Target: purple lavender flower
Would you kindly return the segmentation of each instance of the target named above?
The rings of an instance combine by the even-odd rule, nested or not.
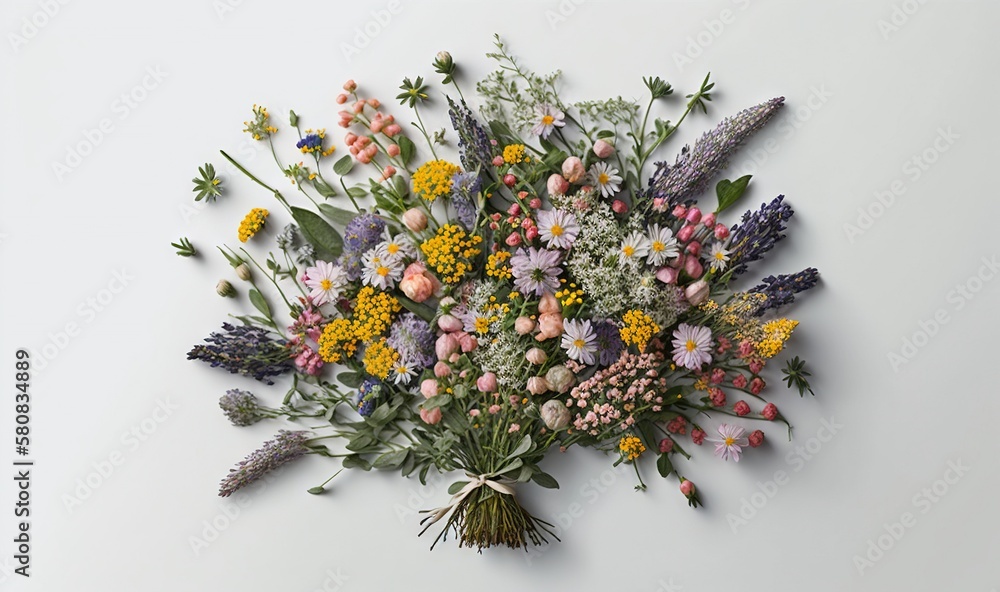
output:
[[[381,240],[386,224],[383,220],[372,213],[366,212],[355,217],[345,227],[343,252],[338,262],[347,273],[348,279],[352,281],[357,281],[361,277],[362,256],[365,252],[376,246]]]
[[[784,103],[784,97],[777,97],[759,105],[746,109],[731,117],[724,119],[714,130],[707,132],[696,141],[693,148],[685,147],[672,167],[660,161],[650,181],[646,195],[649,199],[662,198],[671,207],[677,204],[695,200],[713,177],[727,166],[731,156],[742,143],[765,125]]]
[[[818,283],[819,275],[818,270],[814,268],[808,268],[794,274],[785,274],[777,276],[769,276],[763,279],[761,284],[754,287],[750,292],[763,294],[767,298],[757,311],[755,315],[760,316],[770,309],[774,309],[794,301],[794,295],[814,287]]]
[[[472,171],[479,169],[488,170],[492,158],[491,154],[492,150],[488,134],[470,110],[464,100],[459,104],[455,103],[449,96],[449,114],[452,125],[459,137],[460,158],[465,170]]]
[[[401,315],[391,326],[387,344],[398,352],[403,359],[408,360],[411,364],[420,368],[427,368],[435,363],[435,346],[436,336],[430,325],[415,314],[407,312]]]
[[[310,433],[306,431],[294,431],[281,430],[274,439],[264,443],[262,447],[249,455],[234,468],[229,473],[221,482],[219,493],[220,497],[227,497],[239,490],[250,485],[269,472],[274,470],[288,462],[298,458],[309,451],[305,444],[309,437]]]
[[[363,417],[369,416],[374,410],[378,402],[378,398],[382,391],[381,387],[382,383],[377,379],[373,377],[367,377],[359,388],[357,404],[358,413]]]
[[[251,325],[235,326],[225,322],[222,326],[224,333],[214,332],[205,340],[208,345],[198,344],[187,353],[188,360],[199,360],[210,363],[212,367],[222,367],[232,373],[251,377],[267,384],[273,384],[271,377],[278,376],[293,369],[293,363],[284,341],[274,339],[266,329]]]
[[[251,425],[263,419],[264,417],[254,395],[250,392],[237,389],[230,389],[220,398],[219,405],[227,417],[234,426],[242,427]]]
[[[451,204],[455,211],[457,220],[468,230],[473,230],[477,218],[476,195],[481,187],[482,181],[476,173],[457,173],[453,177]]]
[[[776,243],[785,237],[783,233],[786,227],[786,223],[794,213],[791,207],[783,202],[784,195],[780,195],[769,203],[762,205],[758,211],[746,211],[739,224],[732,226],[728,249],[734,277],[738,276],[746,271],[748,263],[761,259]]]
[[[530,247],[527,252],[523,249],[519,249],[510,259],[511,268],[515,287],[522,292],[534,294],[540,296],[547,292],[552,293],[559,289],[558,275],[562,272],[559,266],[561,256],[560,252],[541,248]]]
[[[620,336],[619,328],[613,323],[609,321],[600,321],[594,323],[596,337],[598,364],[602,366],[608,366],[617,361],[623,348]]]

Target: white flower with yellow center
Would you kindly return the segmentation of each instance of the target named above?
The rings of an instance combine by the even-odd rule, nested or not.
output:
[[[622,179],[618,170],[610,166],[604,162],[596,162],[591,167],[589,171],[589,179],[591,183],[599,189],[603,197],[610,197],[616,194],[619,190]]]
[[[328,302],[332,302],[339,298],[341,291],[348,285],[348,278],[346,272],[339,266],[329,262],[317,260],[315,265],[307,268],[305,274],[306,278],[305,285],[311,289],[309,297],[315,305],[319,306]]]
[[[389,255],[384,249],[374,248],[365,253],[363,257],[362,280],[364,284],[384,290],[394,287],[396,282],[400,280],[403,274],[404,266],[402,258]]]
[[[652,224],[648,230],[648,235],[650,243],[650,248],[648,256],[648,260],[651,265],[658,266],[662,265],[669,259],[676,257],[679,253],[678,244],[670,229],[666,227],[661,227],[657,224]]]
[[[558,209],[552,210],[539,210],[537,217],[537,223],[540,237],[550,248],[569,249],[581,230],[576,218],[572,213]]]
[[[568,357],[573,360],[590,365],[595,363],[595,354],[597,350],[597,337],[589,320],[568,319],[564,321],[563,326],[564,330],[561,341],[561,347],[566,350]]]
[[[397,385],[401,385],[409,383],[416,374],[416,371],[414,366],[409,360],[401,359],[392,368],[393,382]]]
[[[382,250],[388,257],[400,259],[406,258],[411,259],[417,258],[417,251],[416,247],[410,238],[401,233],[393,237],[389,235],[387,230],[385,235],[387,239],[377,245],[376,249]]]
[[[540,104],[535,107],[536,114],[535,125],[531,128],[531,133],[546,139],[556,128],[565,126],[565,114],[554,106],[547,104]]]
[[[640,261],[649,254],[651,245],[649,238],[639,232],[635,231],[625,237],[621,244],[619,251],[619,259],[622,264],[627,264]]]
[[[730,260],[730,252],[725,248],[721,242],[717,242],[712,245],[709,256],[710,268],[715,271],[721,271],[726,269]]]

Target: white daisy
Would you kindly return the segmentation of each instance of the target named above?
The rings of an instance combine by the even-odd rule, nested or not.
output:
[[[394,384],[401,385],[409,383],[416,374],[414,366],[409,360],[404,359],[400,359],[393,367],[392,371]]]
[[[599,188],[602,196],[607,197],[612,196],[618,192],[623,178],[619,175],[619,171],[604,162],[596,162],[591,167],[589,171],[590,182]]]
[[[666,227],[661,227],[657,224],[653,224],[648,228],[650,245],[650,252],[648,256],[649,263],[655,266],[659,266],[666,262],[666,260],[676,257],[679,253],[677,240],[673,236],[672,231]]]
[[[390,256],[384,249],[374,248],[366,252],[363,256],[362,280],[365,284],[385,290],[392,288],[401,279],[404,269],[403,260],[399,257]]]
[[[721,242],[717,242],[712,245],[709,258],[710,268],[715,271],[721,271],[726,269],[730,260],[729,256],[730,252],[725,248]]]
[[[674,345],[673,360],[678,366],[682,366],[691,370],[698,370],[705,364],[711,362],[712,336],[711,330],[704,326],[693,326],[682,322],[673,333],[672,345]]]
[[[590,365],[595,363],[595,354],[597,350],[596,335],[589,320],[582,320],[570,319],[563,322],[563,333],[561,345],[566,351],[570,359]]]
[[[707,440],[716,444],[715,454],[725,460],[731,458],[738,463],[744,447],[749,446],[749,440],[745,435],[745,431],[742,427],[734,425],[721,424],[718,429],[720,438],[707,438]]]
[[[626,236],[621,245],[619,252],[619,258],[622,263],[637,262],[649,254],[651,245],[649,238],[637,231],[634,231]]]
[[[532,134],[546,138],[550,135],[555,128],[565,126],[564,113],[553,106],[548,104],[540,104],[535,107],[537,117],[534,125],[531,130]]]
[[[382,250],[390,257],[415,259],[417,256],[417,250],[412,240],[407,236],[402,233],[400,233],[393,237],[389,235],[387,230],[386,235],[386,240],[375,247]]]
[[[537,222],[540,237],[546,242],[548,247],[560,249],[569,249],[581,230],[576,218],[573,214],[563,210],[556,209],[538,211]]]
[[[335,301],[339,298],[341,292],[348,283],[347,273],[339,266],[329,262],[317,260],[316,265],[307,268],[305,274],[307,278],[304,283],[311,289],[309,296],[313,303],[318,306]]]

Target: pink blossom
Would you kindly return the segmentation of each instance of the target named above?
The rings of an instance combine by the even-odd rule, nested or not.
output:
[[[434,425],[440,422],[442,417],[442,410],[438,407],[430,410],[424,409],[420,409],[420,416],[423,421],[429,425]]]
[[[547,180],[547,188],[549,195],[563,195],[569,190],[569,183],[563,176],[557,173],[552,173]]]
[[[497,378],[494,372],[486,372],[476,380],[477,388],[482,392],[494,392],[497,388]]]
[[[693,443],[700,446],[703,442],[707,433],[699,428],[694,428],[691,433],[691,438]]]
[[[750,383],[750,390],[752,394],[756,395],[760,394],[765,387],[765,383],[760,377],[755,377]]]
[[[546,313],[539,316],[539,332],[536,336],[536,340],[540,341],[561,336],[563,332],[563,318],[561,313]]]
[[[696,207],[691,207],[688,211],[685,217],[685,220],[692,225],[696,225],[701,220],[702,216],[700,209]]]
[[[627,204],[623,200],[615,199],[612,203],[612,210],[617,214],[623,214],[627,212],[628,208]]]
[[[779,413],[777,407],[772,403],[766,404],[761,413],[764,418],[770,421],[772,421],[778,417]]]
[[[459,340],[460,347],[463,353],[468,353],[474,351],[478,347],[478,343],[477,339],[473,336],[468,334],[464,334]]]
[[[765,438],[764,433],[760,430],[755,430],[749,435],[748,440],[750,446],[754,448],[761,446],[763,443]]]
[[[695,485],[690,481],[686,479],[682,480],[679,488],[682,494],[686,497],[691,497],[695,492]]]
[[[748,340],[742,340],[739,346],[738,354],[740,358],[746,358],[750,356],[754,353],[754,345],[752,341]]]
[[[754,359],[749,362],[749,367],[750,371],[754,374],[759,374],[764,367],[764,362],[759,359]]]
[[[749,404],[742,400],[740,400],[734,404],[734,412],[739,416],[744,416],[748,415],[751,411]]]
[[[733,385],[738,388],[744,388],[747,384],[747,379],[744,375],[740,374],[733,380]]]
[[[471,417],[478,417],[480,414],[480,410],[478,409],[472,409],[468,412]]]
[[[399,145],[394,143],[388,145],[386,148],[387,155],[391,157],[398,157],[401,151]]]
[[[716,368],[712,370],[709,381],[714,384],[719,384],[725,381],[726,373],[723,368]]]
[[[696,229],[693,225],[688,224],[682,227],[677,233],[677,239],[682,243],[686,243],[691,240],[693,236]]]
[[[580,158],[572,156],[563,161],[562,166],[562,176],[570,183],[576,183],[582,179],[583,179],[586,174],[586,170]]]
[[[423,396],[428,399],[438,394],[438,382],[434,379],[429,378],[422,381],[420,387],[420,391]]]
[[[438,318],[438,327],[447,333],[451,333],[459,331],[462,329],[463,325],[462,321],[450,314],[444,314]]]
[[[540,376],[533,376],[528,379],[527,384],[527,388],[530,393],[534,395],[542,394],[550,390],[550,386],[545,378]]]
[[[520,335],[526,335],[532,332],[535,327],[535,322],[530,318],[526,316],[520,316],[515,321],[514,329]]]
[[[349,79],[343,84],[343,89],[347,92],[354,92],[357,88],[357,83],[353,79]]]
[[[668,453],[672,451],[674,446],[674,442],[669,438],[665,438],[659,441],[659,451],[662,455]]]
[[[726,396],[724,392],[719,388],[713,387],[708,390],[709,395],[710,399],[712,405],[716,407],[723,407],[726,403]]]
[[[511,424],[508,430],[508,433],[514,433],[519,431],[520,429],[520,425],[516,423],[512,423],[514,424]]]
[[[505,244],[512,247],[517,246],[522,242],[521,236],[517,232],[513,232],[505,238]]]
[[[682,416],[678,416],[674,418],[667,424],[666,429],[668,432],[676,434],[685,434],[686,430],[687,420]]]
[[[453,335],[449,333],[447,333],[440,336],[437,340],[435,346],[435,351],[439,360],[447,360],[452,354],[457,353],[460,348],[459,340]]]
[[[594,154],[599,158],[604,159],[610,157],[614,152],[614,146],[601,138],[594,143],[593,150]]]
[[[496,414],[501,410],[501,406],[497,404],[493,404],[495,405],[491,405],[488,409],[488,413],[492,415]]]
[[[714,229],[714,235],[716,239],[722,240],[726,239],[730,234],[729,228],[722,224],[717,224]]]
[[[448,377],[452,372],[451,367],[446,363],[442,361],[435,362],[433,369],[434,375],[439,378]]]

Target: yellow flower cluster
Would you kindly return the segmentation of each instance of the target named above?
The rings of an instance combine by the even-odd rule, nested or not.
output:
[[[397,351],[388,345],[385,338],[382,338],[372,343],[366,348],[363,359],[364,368],[368,374],[384,381],[400,356]]]
[[[425,163],[416,170],[412,177],[412,186],[413,192],[422,197],[428,202],[432,202],[438,198],[446,196],[451,192],[452,184],[452,177],[461,169],[456,165],[444,160],[433,160]]]
[[[646,448],[637,436],[629,434],[621,438],[619,444],[619,448],[624,458],[628,461],[632,461],[640,457],[646,450]]]
[[[340,318],[332,321],[325,326],[319,340],[319,354],[324,361],[331,363],[338,363],[353,356],[357,348],[357,344],[351,327],[352,323],[348,319]]]
[[[554,294],[555,298],[559,300],[563,307],[567,307],[575,304],[579,305],[583,303],[582,295],[584,295],[584,291],[578,288],[576,283],[569,283],[568,285]],[[565,284],[566,280],[562,279],[561,283]]]
[[[501,280],[508,279],[512,277],[511,269],[506,263],[510,258],[512,254],[508,251],[501,250],[489,255],[487,261],[486,272],[488,276]]]
[[[748,293],[744,292],[736,294],[728,303],[718,309],[717,315],[721,322],[734,328],[734,334],[737,339],[748,339],[755,341],[762,339],[761,324],[756,315],[759,308],[766,300],[766,296],[760,293]]]
[[[527,162],[531,159],[526,157],[526,147],[522,144],[511,144],[503,148],[503,159],[506,164],[517,164],[523,162]]]
[[[635,345],[640,352],[644,352],[649,341],[655,334],[659,333],[660,328],[651,317],[640,310],[633,309],[626,312],[623,317],[624,325],[619,331],[622,342],[626,345]]]
[[[482,242],[482,237],[477,235],[469,236],[461,226],[454,224],[446,224],[438,229],[435,235],[422,243],[420,249],[426,257],[427,264],[434,269],[441,280],[450,284],[457,284],[471,268],[469,260],[479,255],[481,251],[478,247]]]
[[[392,315],[402,309],[399,300],[384,292],[376,292],[374,288],[366,285],[358,294],[352,319],[335,319],[326,325],[319,339],[319,353],[324,362],[337,363],[353,356],[360,344],[368,343],[385,332],[392,320]]]
[[[755,350],[761,357],[767,359],[772,357],[779,353],[783,349],[785,341],[786,342],[799,322],[785,318],[781,318],[765,323],[762,328],[764,337],[755,344]]]
[[[267,108],[253,104],[254,120],[244,122],[245,127],[244,132],[250,133],[255,140],[259,140],[277,132],[277,128],[269,124],[269,114]]]
[[[264,227],[266,218],[269,214],[268,209],[258,208],[254,208],[246,215],[239,225],[238,234],[239,240],[245,243]]]

